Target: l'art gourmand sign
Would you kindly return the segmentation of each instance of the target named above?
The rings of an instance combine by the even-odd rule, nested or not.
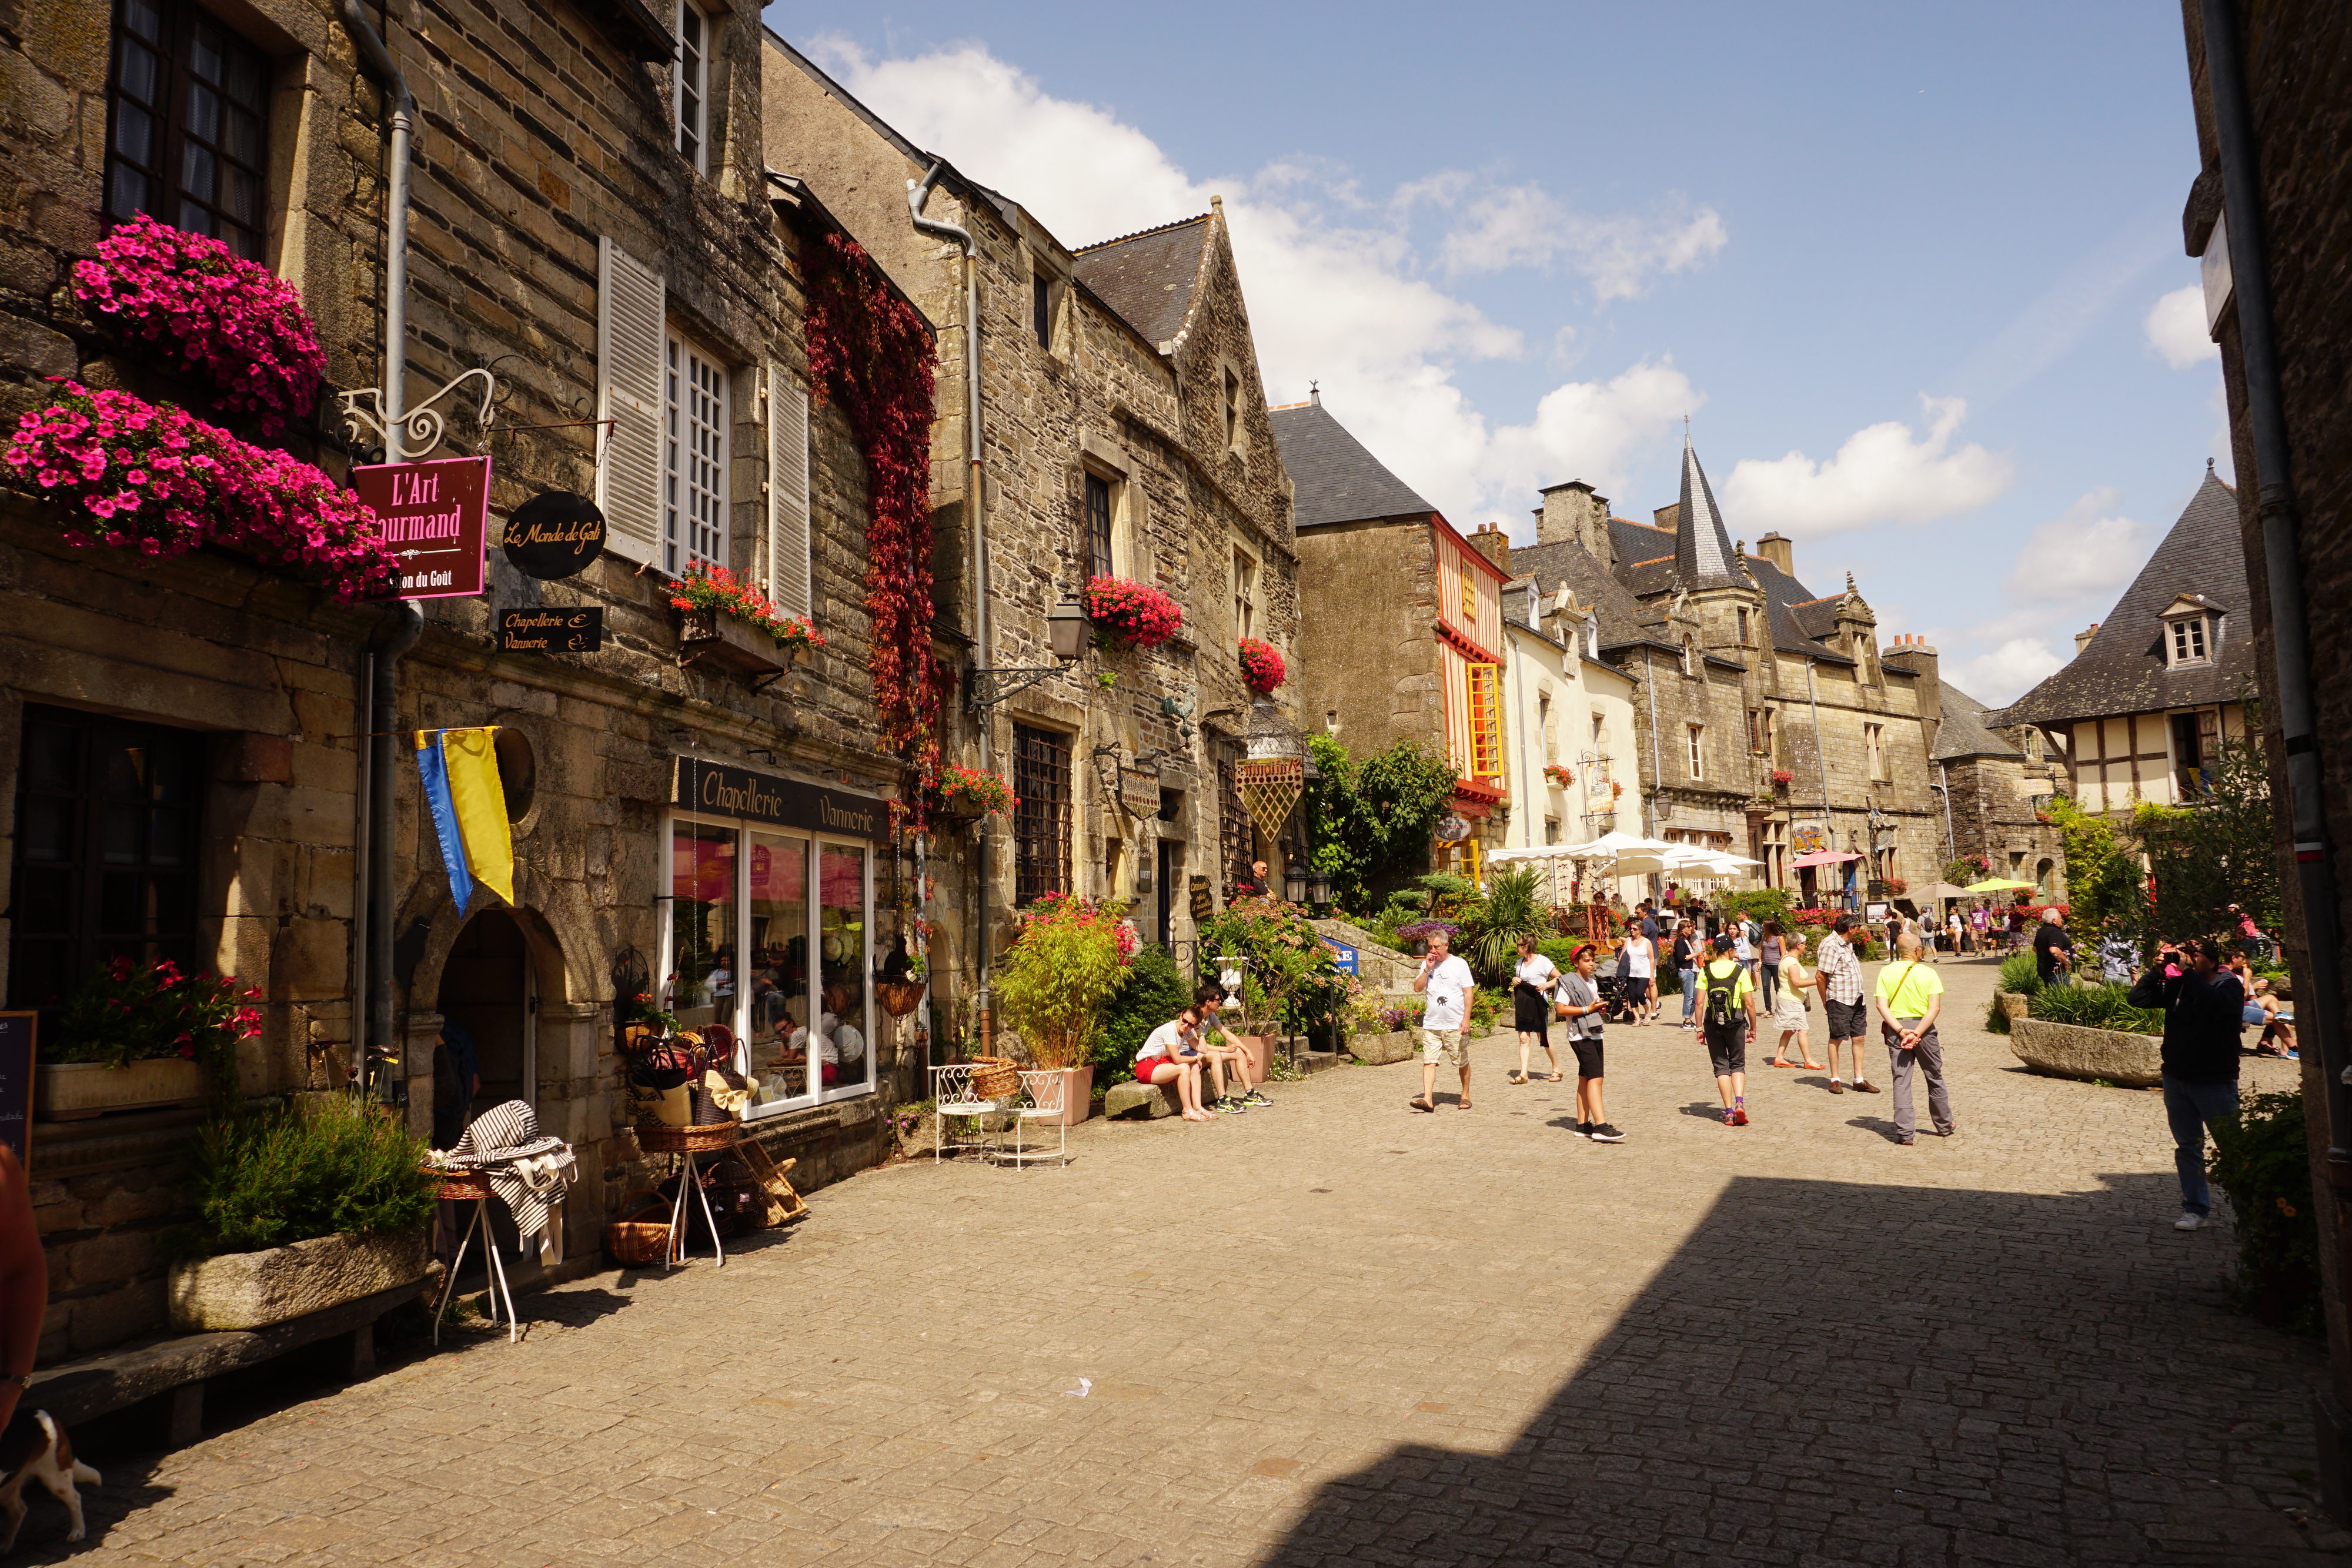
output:
[[[375,511],[383,541],[400,562],[401,582],[397,596],[405,599],[478,595],[485,590],[485,549],[491,459],[485,455],[404,464],[357,465],[351,470],[352,486],[361,500]]]
[[[888,801],[771,776],[684,756],[677,757],[672,804],[683,810],[865,839],[881,839],[887,832]]]

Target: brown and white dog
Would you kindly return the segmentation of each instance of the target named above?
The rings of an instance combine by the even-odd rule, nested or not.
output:
[[[69,1436],[64,1427],[46,1411],[19,1412],[0,1435],[0,1470],[6,1478],[0,1481],[0,1512],[5,1512],[5,1528],[0,1528],[0,1554],[11,1550],[28,1510],[20,1493],[28,1481],[37,1480],[67,1508],[71,1524],[66,1541],[79,1542],[86,1537],[85,1521],[77,1485],[102,1486],[100,1473],[75,1458]]]

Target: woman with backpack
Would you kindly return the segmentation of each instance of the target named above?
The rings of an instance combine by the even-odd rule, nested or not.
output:
[[[1746,1048],[1755,1038],[1757,1024],[1756,993],[1747,965],[1734,956],[1734,937],[1727,932],[1715,938],[1712,957],[1700,969],[1702,1030],[1723,1106],[1723,1121],[1727,1127],[1749,1124],[1744,1103]]]

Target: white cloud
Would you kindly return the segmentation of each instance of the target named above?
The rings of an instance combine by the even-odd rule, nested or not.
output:
[[[1921,396],[1929,426],[1923,435],[1898,421],[1868,425],[1846,439],[1834,457],[1818,464],[1798,450],[1774,460],[1743,459],[1736,465],[1724,492],[1729,514],[1758,533],[1777,528],[1793,537],[1819,537],[1875,523],[1923,521],[1975,510],[2006,491],[2014,471],[2011,459],[1972,442],[1955,450],[1952,441],[1967,413],[1966,401]]]
[[[2160,296],[2150,308],[2142,323],[2148,345],[2174,369],[2183,369],[2219,357],[2219,348],[2208,333],[2201,285],[2193,284]]]
[[[2136,575],[2150,547],[2149,529],[2126,517],[2100,515],[2120,499],[2117,492],[2107,486],[2085,494],[2059,517],[2041,525],[2021,548],[2004,587],[2010,596],[2042,603],[2064,604],[2082,600],[2108,601]]]
[[[835,37],[814,41],[809,51],[845,87],[914,141],[1018,202],[1066,244],[1083,245],[1207,210],[1212,193],[1223,195],[1270,402],[1295,401],[1319,381],[1327,406],[1388,465],[1463,528],[1490,517],[1523,522],[1540,486],[1576,476],[1622,495],[1639,457],[1671,439],[1675,422],[1706,399],[1671,362],[1644,360],[1613,375],[1555,386],[1526,424],[1494,427],[1454,382],[1455,364],[1528,353],[1523,335],[1422,276],[1423,258],[1407,230],[1429,215],[1490,235],[1515,266],[1564,263],[1588,278],[1598,298],[1632,298],[1658,277],[1699,265],[1726,243],[1720,217],[1674,196],[1649,217],[1575,220],[1570,231],[1548,234],[1538,220],[1552,199],[1532,186],[1495,193],[1472,175],[1443,170],[1370,199],[1346,169],[1315,158],[1282,158],[1249,176],[1195,180],[1143,133],[1101,109],[1048,96],[1034,79],[975,45],[879,61]],[[1471,256],[1457,234],[1436,241],[1437,256]],[[1574,352],[1573,333],[1552,338],[1552,355]]]
[[[2044,640],[2018,636],[2005,641],[1990,651],[1958,664],[1948,671],[1947,678],[1979,701],[1997,707],[2010,704],[2068,662],[2052,652]]]

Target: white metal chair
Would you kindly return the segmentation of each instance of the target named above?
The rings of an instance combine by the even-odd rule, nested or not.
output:
[[[935,1164],[940,1160],[947,1147],[993,1152],[983,1120],[1000,1111],[996,1102],[976,1095],[971,1082],[976,1067],[967,1062],[931,1067],[935,1108]],[[981,1125],[977,1135],[950,1137],[947,1125],[950,1117],[971,1118]]]
[[[1020,1166],[1032,1160],[1055,1159],[1066,1166],[1066,1117],[1064,1113],[1068,1074],[1059,1070],[1021,1071],[1022,1092],[1013,1103],[1010,1129],[1013,1135],[1013,1149],[1005,1151],[1001,1137],[994,1156],[1000,1161]],[[1025,1128],[1030,1123],[1049,1121],[1056,1132],[1056,1146],[1050,1151],[1041,1145],[1032,1149],[1024,1142]]]

